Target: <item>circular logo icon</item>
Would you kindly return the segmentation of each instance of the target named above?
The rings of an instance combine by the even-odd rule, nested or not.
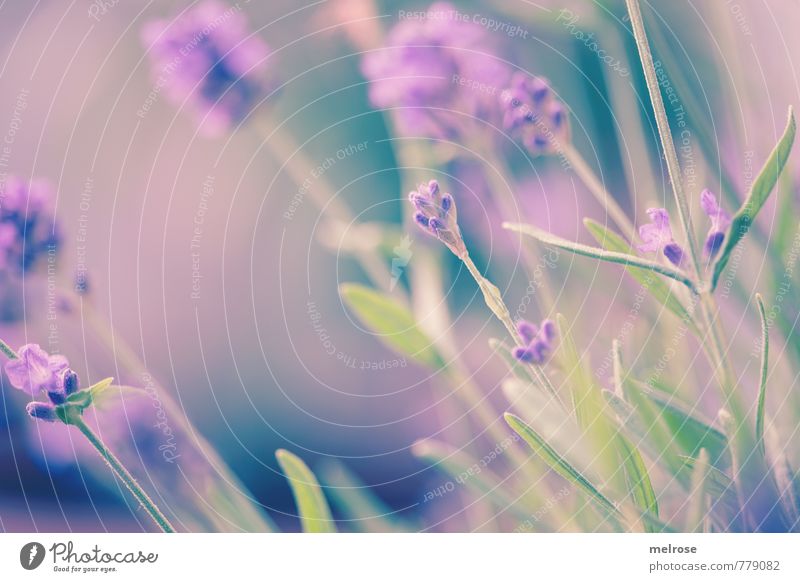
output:
[[[44,546],[37,542],[30,542],[23,546],[20,552],[20,562],[23,568],[27,570],[33,570],[41,565],[45,557],[46,552]]]

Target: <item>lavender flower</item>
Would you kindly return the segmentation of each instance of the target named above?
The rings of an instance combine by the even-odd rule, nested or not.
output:
[[[508,66],[496,57],[496,48],[487,29],[463,17],[451,3],[437,2],[430,6],[422,18],[408,19],[397,24],[389,34],[386,46],[365,56],[362,62],[362,72],[369,81],[369,99],[376,108],[400,108],[397,113],[399,129],[403,134],[419,134],[438,138],[458,135],[463,129],[466,118],[475,117],[492,122],[499,112],[496,103],[499,90],[507,84],[510,74]]]
[[[53,197],[52,188],[46,181],[37,180],[27,183],[15,176],[8,176],[0,188],[0,272],[6,271],[16,274],[21,274],[33,268],[42,256],[57,249],[60,239],[58,225],[54,218],[51,205]]]
[[[509,87],[501,93],[500,100],[504,110],[503,125],[505,130],[518,137],[533,156],[558,152],[561,143],[569,140],[570,132],[568,117],[565,107],[552,91],[546,79],[539,77],[533,77],[521,72],[516,72],[511,79]]]
[[[525,320],[522,320],[517,323],[517,331],[523,343],[512,349],[512,353],[513,357],[522,362],[528,363],[543,364],[549,354],[552,350],[556,334],[555,324],[550,320],[543,320],[540,328],[532,323]]]
[[[715,195],[709,189],[704,189],[701,194],[701,206],[705,214],[710,218],[711,224],[704,245],[704,256],[708,259],[712,259],[720,249],[724,240],[727,231],[731,223],[731,217],[718,203]]]
[[[670,224],[669,214],[665,208],[649,208],[646,212],[650,218],[651,223],[643,225],[639,228],[639,235],[643,243],[637,246],[639,252],[663,252],[664,256],[673,264],[677,266],[681,266],[683,259],[683,250],[674,240]]]
[[[409,198],[416,211],[414,217],[415,221],[423,230],[442,241],[456,255],[463,258],[467,253],[457,222],[457,212],[453,198],[450,193],[442,193],[437,180],[432,180],[425,184],[420,184],[417,190],[410,193]]]
[[[266,78],[269,48],[260,38],[250,35],[246,20],[238,5],[230,6],[217,0],[203,0],[173,20],[157,20],[146,24],[142,31],[142,40],[148,47],[153,66],[154,81],[159,87],[164,86],[173,102],[179,106],[186,101],[201,125],[201,130],[208,135],[218,135],[245,117],[269,90]]]
[[[69,396],[77,392],[79,385],[77,374],[69,368],[69,364],[66,358],[60,355],[49,355],[37,344],[27,344],[18,349],[18,358],[7,361],[4,368],[11,385],[34,397],[43,391],[47,394],[49,402],[30,402],[27,409],[30,416],[43,420],[52,421],[56,419],[55,406],[64,404]]]

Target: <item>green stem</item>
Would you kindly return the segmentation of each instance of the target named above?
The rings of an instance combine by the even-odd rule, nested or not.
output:
[[[102,441],[85,422],[81,416],[76,414],[70,420],[69,424],[75,425],[94,447],[114,472],[124,483],[128,489],[134,496],[163,532],[170,533],[175,533],[175,529],[147,494],[119,460],[105,445]]]
[[[625,212],[604,186],[601,181],[576,148],[571,143],[562,143],[561,148],[563,153],[578,176],[596,199],[604,208],[606,212],[629,241],[635,236],[635,227]]]
[[[683,230],[689,247],[689,253],[696,278],[698,282],[702,281],[702,269],[687,200],[683,190],[680,167],[660,89],[650,48],[638,0],[626,0],[637,45],[667,164],[670,179]],[[700,294],[700,310],[712,341],[709,349],[706,342],[702,343],[713,363],[726,403],[730,408],[737,425],[737,434],[743,439],[749,441],[749,431],[746,425],[746,414],[735,388],[735,375],[725,358],[726,344],[723,330],[716,313],[716,306],[713,298],[706,290]]]
[[[636,42],[643,68],[647,86],[654,111],[661,141],[667,163],[668,171],[681,222],[689,248],[689,253],[696,276],[699,281],[702,277],[702,267],[698,250],[698,246],[694,233],[687,199],[683,189],[681,171],[658,81],[652,56],[640,9],[639,0],[626,0]]]
[[[18,354],[1,339],[0,340],[0,350],[10,359],[17,359],[19,358]]]

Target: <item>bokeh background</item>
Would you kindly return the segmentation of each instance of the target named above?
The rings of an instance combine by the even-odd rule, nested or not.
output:
[[[274,123],[284,124],[301,150],[324,169],[324,177],[362,220],[400,233],[404,195],[386,114],[371,107],[359,61],[398,20],[398,11],[426,9],[427,3],[401,1],[239,2],[252,27],[271,47],[270,72],[280,85],[248,122],[221,136],[202,136],[192,118],[161,94],[149,99],[155,83],[140,35],[145,21],[172,16],[191,2],[8,1],[0,3],[0,129],[10,150],[4,171],[25,177],[47,177],[55,186],[64,239],[57,261],[58,287],[70,289],[76,268],[88,271],[91,291],[85,299],[144,363],[159,394],[166,391],[282,529],[298,529],[291,494],[273,453],[287,447],[317,469],[334,457],[342,462],[399,516],[433,530],[469,530],[455,498],[423,503],[424,493],[442,484],[442,475],[414,458],[408,447],[418,438],[445,436],[455,442],[470,425],[450,425],[448,400],[426,371],[392,353],[358,324],[339,299],[338,284],[366,278],[342,247],[346,237],[326,230],[317,208],[306,198],[296,199],[298,187],[282,166],[295,151],[264,145]],[[493,32],[510,62],[548,78],[571,110],[574,142],[628,212],[642,222],[646,207],[664,202],[669,190],[623,1],[455,1],[457,9],[521,27],[526,35]],[[800,9],[794,0],[670,1],[652,1],[656,57],[680,71],[681,87],[711,130],[716,157],[703,157],[693,134],[690,155],[695,187],[718,189],[723,166],[742,188],[769,151],[784,125],[787,106],[798,101],[800,86],[794,65]],[[87,473],[76,438],[64,427],[44,427],[25,416],[22,395],[3,385],[0,418],[0,531],[137,531],[150,528],[139,511],[100,470]],[[3,291],[24,298],[24,318],[0,324],[1,335],[14,346],[30,341],[67,355],[85,381],[111,376],[140,387],[147,379],[120,366],[119,346],[94,334],[79,303],[50,317],[53,275],[44,268],[25,277],[24,288]],[[615,270],[570,258],[555,268],[560,310],[578,323],[581,343],[598,367],[631,307],[631,288]],[[472,254],[515,302],[523,296],[526,282],[518,267],[519,242],[501,232],[498,214],[485,195],[487,186],[468,161],[430,161],[458,200]],[[602,210],[557,159],[531,159],[505,151],[522,188],[516,193],[522,218],[567,238],[586,241],[582,217],[605,220]],[[457,263],[444,253],[437,255],[462,351],[484,392],[502,408],[502,363],[489,357],[487,338],[500,333]],[[586,44],[589,33],[629,74],[610,68]],[[751,288],[758,285],[760,257],[750,254],[741,268]],[[792,377],[783,382],[788,420],[799,405]],[[748,346],[757,328],[735,315],[732,327]],[[647,338],[648,316],[641,315],[629,340]],[[408,248],[431,247],[431,241],[414,231]],[[768,226],[780,218],[772,205],[762,213]],[[187,435],[175,445],[187,452],[194,439]]]

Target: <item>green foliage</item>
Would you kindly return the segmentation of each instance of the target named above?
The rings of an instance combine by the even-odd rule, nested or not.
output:
[[[715,264],[711,283],[712,289],[716,288],[720,275],[724,270],[735,247],[748,231],[763,206],[769,197],[778,179],[786,164],[794,142],[796,131],[796,124],[792,109],[790,106],[787,124],[783,134],[773,150],[753,183],[751,190],[745,201],[734,216],[724,245]]]
[[[441,370],[445,365],[444,360],[435,347],[432,341],[419,329],[411,312],[395,299],[367,287],[355,284],[344,284],[339,287],[342,298],[356,315],[361,323],[378,335],[379,339],[391,349],[403,355],[407,356],[428,367]]]
[[[276,453],[276,457],[290,485],[296,502],[303,531],[309,533],[332,533],[337,531],[326,500],[315,476],[303,461],[295,455],[283,449],[278,449]]]

